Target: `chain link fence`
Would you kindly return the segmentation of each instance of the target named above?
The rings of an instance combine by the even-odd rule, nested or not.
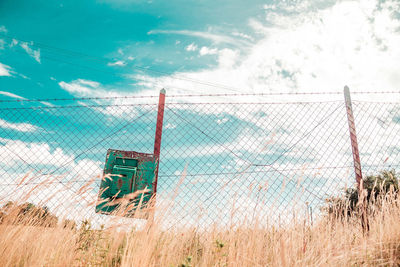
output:
[[[301,101],[270,101],[277,99],[263,95],[167,97],[165,109],[157,192],[156,217],[158,208],[163,210],[162,225],[169,229],[175,227],[207,227],[211,225],[248,224],[279,225],[289,223],[301,214],[309,213],[315,220],[321,213],[327,197],[341,194],[344,188],[354,186],[353,160],[343,95],[322,95],[326,100],[305,101],[306,97],[295,95]],[[17,203],[32,203],[38,206],[45,207],[59,218],[79,221],[90,220],[94,225],[122,223],[133,225],[144,224],[144,220],[115,217],[95,213],[95,207],[104,166],[106,153],[108,148],[149,153],[153,151],[157,112],[157,97],[143,98],[126,98],[80,99],[41,101],[3,101],[0,110],[0,206],[11,201]],[[382,170],[398,168],[400,158],[400,101],[393,101],[393,97],[388,101],[374,101],[354,100],[353,104],[363,175],[374,174]]]

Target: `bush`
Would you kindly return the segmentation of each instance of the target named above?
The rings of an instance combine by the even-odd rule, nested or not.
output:
[[[363,179],[364,194],[366,194],[367,210],[370,214],[372,210],[371,206],[379,206],[382,200],[386,197],[388,193],[392,193],[392,197],[397,198],[397,194],[399,191],[399,180],[395,171],[396,170],[385,170],[376,175],[370,175]],[[331,197],[326,200],[327,206],[323,209],[330,215],[336,217],[342,217],[346,216],[351,217],[358,214],[357,205],[359,197],[357,188],[347,188],[345,191],[343,196],[337,197]]]
[[[0,223],[19,224],[41,226],[50,227],[54,227],[58,224],[58,219],[55,215],[51,213],[47,207],[40,207],[35,205],[31,203],[25,203],[18,205],[11,201],[8,201],[0,210]]]

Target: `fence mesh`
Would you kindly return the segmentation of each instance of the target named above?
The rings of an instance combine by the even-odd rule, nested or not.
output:
[[[167,95],[165,110],[157,192],[157,206],[168,204],[168,211],[163,217],[162,222],[165,227],[207,227],[214,224],[220,225],[256,222],[271,225],[290,223],[299,213],[312,211],[314,218],[319,216],[327,198],[342,193],[344,188],[353,186],[355,182],[351,148],[344,100],[311,102],[262,103],[262,99],[255,102],[242,102],[238,99],[224,103],[219,96],[215,102],[199,103],[187,101],[170,101]],[[86,219],[98,224],[112,224],[117,220],[132,225],[142,224],[144,220],[121,218],[97,214],[94,209],[104,166],[106,153],[109,148],[149,153],[153,152],[157,110],[157,98],[101,101],[97,99],[67,103],[54,101],[55,105],[44,102],[30,102],[2,103],[0,110],[0,206],[10,201],[21,203],[26,202],[45,207],[59,218],[65,218],[79,222]],[[399,158],[400,103],[353,101],[353,105],[362,166],[364,175],[373,174],[385,169],[397,169]]]

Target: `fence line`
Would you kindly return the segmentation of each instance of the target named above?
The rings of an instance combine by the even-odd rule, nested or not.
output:
[[[217,102],[191,103],[189,97],[196,101],[204,97],[199,95],[167,96],[165,107],[163,136],[159,169],[157,207],[174,202],[163,220],[166,227],[193,226],[204,227],[217,223],[222,225],[232,222],[249,222],[252,213],[256,215],[267,224],[290,222],[294,217],[293,212],[306,206],[312,208],[314,216],[320,216],[326,198],[343,193],[343,188],[352,186],[355,182],[352,169],[353,162],[344,100],[324,101],[241,103],[242,98],[229,102],[218,102],[223,97],[287,95],[283,94],[220,94],[203,96],[215,98]],[[59,217],[79,221],[89,219],[100,224],[110,222],[110,217],[94,213],[94,203],[97,197],[107,148],[152,153],[157,111],[155,103],[114,103],[86,105],[26,107],[24,103],[47,101],[62,101],[126,99],[131,97],[100,98],[46,99],[7,101],[0,100],[4,105],[15,104],[20,106],[0,107],[0,207],[9,201],[24,200],[38,205],[44,201],[49,210]],[[357,127],[361,163],[365,175],[374,174],[382,170],[396,168],[400,159],[400,144],[398,139],[400,127],[400,102],[378,102],[353,100],[354,115]],[[291,95],[333,95],[337,92],[324,93],[303,93]],[[169,102],[169,98],[182,97],[184,102]],[[232,216],[228,209],[235,204],[236,214]],[[84,193],[81,188],[89,182],[93,182]],[[365,96],[377,92],[357,92]],[[23,199],[27,192],[33,192],[28,198]],[[151,95],[142,98],[157,99]],[[384,92],[390,94],[399,92]]]
[[[228,97],[251,96],[293,96],[316,95],[321,95],[325,96],[334,95],[342,95],[343,93],[339,91],[332,91],[328,92],[288,92],[266,93],[236,93],[214,94],[190,94],[168,95],[168,98],[173,98],[212,97]],[[0,99],[0,103],[27,102],[37,102],[60,101],[81,101],[98,100],[135,99],[158,98],[158,95],[127,95],[125,96],[117,96],[95,97],[84,97],[62,98],[53,98],[31,99]],[[355,91],[351,94],[360,94],[364,95],[379,94],[400,94],[400,91]]]

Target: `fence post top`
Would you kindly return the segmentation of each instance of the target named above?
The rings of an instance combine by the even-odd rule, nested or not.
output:
[[[346,84],[346,86],[344,86],[344,91],[345,93],[349,93],[349,88]]]

